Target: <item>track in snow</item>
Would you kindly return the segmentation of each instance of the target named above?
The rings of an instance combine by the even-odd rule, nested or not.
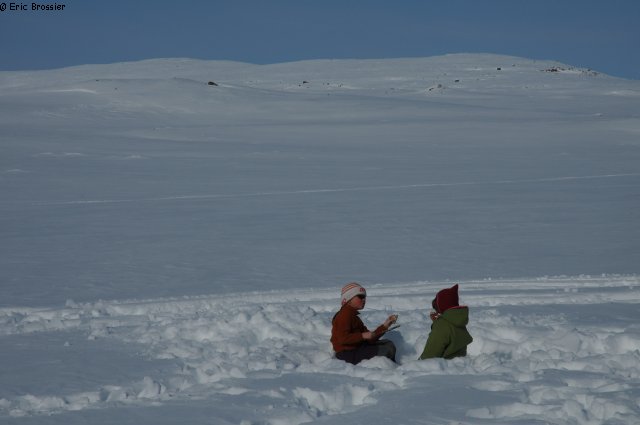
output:
[[[580,180],[589,180],[634,177],[640,176],[640,173],[628,173],[624,174],[617,174],[551,177],[545,178],[484,181],[466,182],[432,183],[380,186],[313,189],[289,191],[271,191],[235,194],[218,194],[184,195],[162,197],[131,199],[103,199],[44,202],[30,201],[34,205],[44,206],[67,205],[100,204],[177,201],[234,198],[243,198],[277,196],[318,194],[329,193],[396,190],[438,187],[472,186],[479,185],[496,185],[530,183],[541,183]]]

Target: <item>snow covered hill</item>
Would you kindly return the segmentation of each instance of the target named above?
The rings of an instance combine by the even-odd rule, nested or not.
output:
[[[268,65],[177,59],[106,65],[92,65],[49,71],[0,73],[0,157],[2,237],[0,264],[8,284],[1,289],[0,306],[33,306],[76,301],[191,295],[306,286],[332,288],[346,281],[385,282],[638,272],[637,253],[640,249],[638,190],[640,84],[556,63],[488,55],[450,55],[436,58],[393,60],[327,60]]]
[[[323,60],[267,65],[168,59],[33,72],[0,72],[0,342],[0,423],[193,423],[296,424],[311,421],[322,423],[393,423],[632,424],[640,414],[638,296],[640,233],[640,83],[552,62],[493,55],[449,55],[435,58],[380,60]],[[372,297],[363,317],[373,325],[392,312],[400,312],[402,327],[392,335],[400,348],[401,366],[376,359],[353,368],[332,358],[328,343],[330,319],[337,308],[339,287],[355,279],[369,288]],[[462,300],[471,306],[471,356],[449,362],[415,360],[427,336],[427,307],[436,290],[460,281]]]

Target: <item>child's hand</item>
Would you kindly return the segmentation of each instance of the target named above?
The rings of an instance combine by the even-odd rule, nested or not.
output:
[[[384,327],[388,328],[395,323],[396,323],[398,316],[397,314],[393,315],[390,315],[386,321],[383,323]]]
[[[440,316],[441,315],[434,310],[431,310],[430,313],[430,317],[432,321],[433,321],[437,320]]]
[[[372,332],[363,332],[362,334],[362,338],[365,340],[369,340],[373,339],[374,335]]]

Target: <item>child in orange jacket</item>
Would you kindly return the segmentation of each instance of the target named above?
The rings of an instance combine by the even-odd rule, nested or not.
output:
[[[363,309],[366,303],[366,289],[357,283],[353,282],[342,287],[341,298],[342,307],[335,315],[332,322],[332,332],[331,341],[337,358],[353,364],[356,364],[363,360],[379,356],[384,356],[395,362],[396,347],[392,341],[379,339],[397,319],[397,315],[392,315],[381,325],[371,333],[359,317],[359,310]]]

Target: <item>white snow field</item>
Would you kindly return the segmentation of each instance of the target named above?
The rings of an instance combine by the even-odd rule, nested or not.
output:
[[[640,83],[562,64],[496,55],[449,55],[433,58],[373,60],[321,60],[271,65],[168,59],[33,72],[0,72],[0,423],[13,424],[345,424],[639,424],[640,409]],[[391,313],[399,313],[401,327],[387,335],[399,346],[399,364],[378,358],[353,366],[333,358],[329,340],[331,319],[339,306],[340,287],[354,279],[368,287],[369,299],[361,317],[373,328]],[[436,291],[459,281],[461,301],[470,306],[470,332],[474,338],[466,359],[417,361],[429,331],[428,309]]]
[[[428,307],[435,291],[448,283],[418,283],[371,286],[368,307],[363,315],[366,322],[381,323],[391,311],[399,312],[401,327],[387,335],[399,347],[399,366],[382,357],[353,366],[334,358],[328,340],[337,297],[334,290],[264,291],[230,295],[87,303],[48,308],[6,308],[0,311],[0,334],[3,340],[0,406],[3,423],[208,423],[285,424],[315,421],[322,423],[501,423],[636,424],[640,413],[640,328],[638,313],[640,280],[636,277],[585,277],[526,280],[470,281],[461,283],[462,301],[472,306],[469,330],[474,337],[466,359],[416,361],[427,339]]]

